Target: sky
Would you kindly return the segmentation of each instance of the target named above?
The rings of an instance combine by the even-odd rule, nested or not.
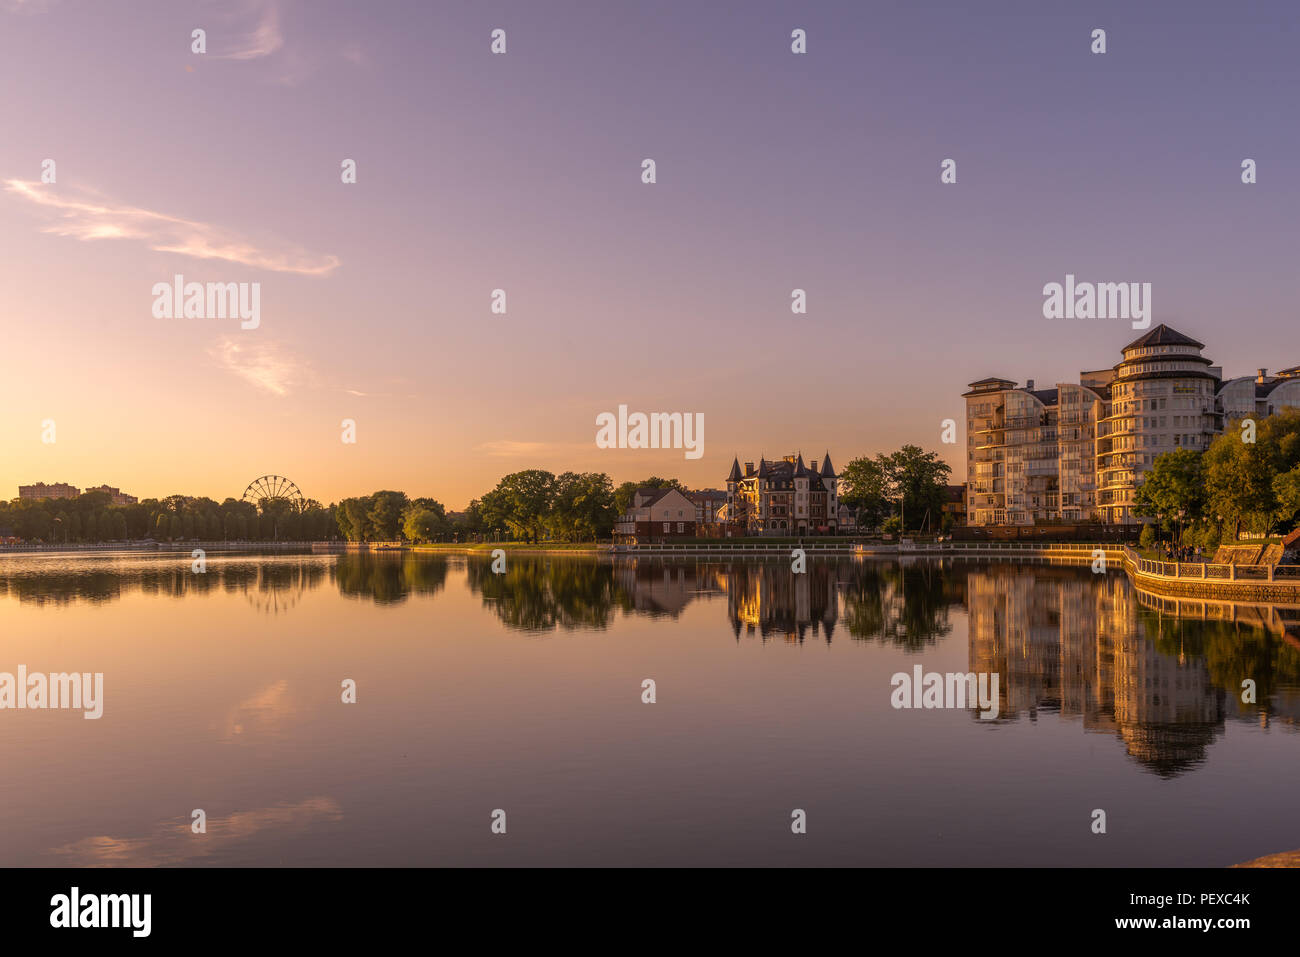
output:
[[[943,419],[963,425],[966,384],[992,374],[1044,386],[1115,364],[1135,332],[1126,320],[1045,320],[1043,285],[1065,279],[1152,283],[1153,317],[1199,339],[1228,376],[1300,364],[1296,298],[1300,164],[1300,3],[846,2],[336,2],[332,0],[0,0],[0,493],[36,481],[115,486],[142,498],[178,493],[236,498],[257,475],[283,474],[323,503],[390,487],[460,508],[516,469],[607,471],[616,482],[670,474],[695,487],[722,487],[732,460],[830,452],[835,465],[911,443],[940,453],[964,481],[964,441],[941,443]],[[228,318],[155,318],[153,286],[180,274],[189,282],[260,283],[260,325],[251,330]],[[596,416],[616,409],[703,414],[704,451],[597,448]],[[1241,183],[1242,159],[1256,160],[1258,183]],[[791,313],[793,289],[807,290],[807,314]],[[955,159],[957,183],[940,183],[940,163]],[[791,53],[793,29],[806,30],[807,54]],[[506,290],[506,315],[491,313],[492,290]],[[1095,28],[1106,30],[1106,53],[1090,52]],[[655,159],[657,182],[642,183],[643,159]],[[356,183],[341,182],[343,160],[356,160]],[[206,53],[192,53],[192,30],[206,31]],[[496,28],[506,30],[506,53],[489,49]],[[356,443],[342,442],[344,419],[355,421]],[[55,160],[55,182],[42,182],[43,160]]]

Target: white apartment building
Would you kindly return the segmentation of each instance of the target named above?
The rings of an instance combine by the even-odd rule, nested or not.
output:
[[[1222,370],[1200,354],[1205,345],[1161,323],[1123,348],[1121,362],[1110,369],[1081,372],[1079,384],[1059,383],[1050,390],[1037,390],[1032,379],[1020,388],[1014,380],[992,377],[971,383],[966,393],[968,462],[967,517],[968,525],[1017,525],[1097,521],[1122,525],[1141,521],[1132,511],[1136,488],[1159,454],[1181,448],[1204,450],[1229,421],[1247,416],[1263,417],[1285,408],[1300,408],[1300,365],[1270,376],[1261,368],[1256,376],[1223,381]]]

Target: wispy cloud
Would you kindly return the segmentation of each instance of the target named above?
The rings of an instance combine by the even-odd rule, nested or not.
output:
[[[42,232],[84,240],[124,239],[143,242],[155,251],[174,253],[200,259],[224,260],[266,270],[316,276],[328,275],[341,263],[337,256],[311,253],[298,247],[282,245],[278,248],[260,243],[220,227],[110,200],[82,191],[78,194],[61,185],[56,189],[34,181],[11,179],[5,181],[6,191],[34,205],[40,213],[50,219]]]
[[[227,715],[223,723],[224,737],[228,739],[247,733],[251,736],[262,737],[276,734],[283,729],[284,722],[295,714],[297,708],[289,689],[288,681],[280,678],[235,705]]]
[[[234,49],[230,52],[211,54],[217,59],[250,60],[268,56],[279,50],[284,44],[284,39],[280,29],[279,10],[275,4],[264,4],[258,24],[252,32],[239,36],[234,42]]]
[[[337,823],[343,819],[343,810],[336,800],[327,796],[317,796],[293,803],[284,803],[207,819],[206,840],[193,837],[190,820],[175,820],[160,822],[147,835],[140,837],[122,837],[105,834],[92,836],[51,849],[52,856],[67,866],[96,867],[130,866],[143,867],[171,866],[248,846],[251,842],[267,840],[268,835],[280,836],[302,832],[321,825]]]
[[[498,457],[514,457],[532,455],[554,447],[547,443],[528,441],[504,440],[495,440],[479,444],[474,447],[473,451],[489,456]]]
[[[301,384],[310,377],[310,369],[307,364],[296,358],[274,343],[260,340],[255,342],[228,337],[220,340],[210,348],[209,354],[219,367],[243,379],[255,387],[278,396],[288,396],[294,387]]]
[[[21,13],[34,13],[43,12],[57,0],[0,0],[0,10]]]

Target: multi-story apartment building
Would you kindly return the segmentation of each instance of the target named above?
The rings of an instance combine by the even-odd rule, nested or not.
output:
[[[828,451],[820,468],[815,458],[810,466],[805,464],[801,454],[791,454],[778,461],[760,460],[756,471],[753,462],[746,462],[744,473],[737,458],[727,478],[727,501],[725,515],[727,521],[740,524],[749,535],[833,533],[837,529],[839,512],[838,481]]]
[[[122,492],[119,488],[102,485],[102,486],[86,488],[85,492],[102,492],[108,494],[115,505],[132,505],[138,503],[138,498]]]
[[[1159,454],[1181,448],[1204,450],[1229,420],[1249,415],[1266,416],[1285,408],[1300,408],[1300,366],[1270,376],[1261,368],[1257,376],[1223,381],[1222,369],[1200,354],[1205,345],[1161,323],[1123,348],[1122,359],[1114,368],[1081,372],[1079,384],[1059,383],[1052,390],[1036,390],[1032,379],[1022,388],[1012,380],[993,377],[972,382],[964,395],[967,405],[968,525],[985,525],[1099,521],[1123,525],[1141,520],[1132,511],[1137,487]]]
[[[973,525],[1008,524],[1032,524],[1061,516],[1060,445],[1058,441],[1061,389],[1036,390],[1032,379],[1021,389],[1014,381],[994,377],[971,383],[967,398],[968,473],[967,490],[967,523]],[[1085,395],[1069,392],[1071,415],[1092,413],[1092,404],[1084,401]],[[1070,445],[1085,445],[1090,431],[1070,418],[1071,436],[1076,428],[1084,438]],[[1078,486],[1072,475],[1071,488]]]
[[[75,498],[81,494],[80,489],[65,483],[57,483],[47,484],[43,482],[39,482],[33,485],[19,486],[19,500],[62,499],[68,499]]]

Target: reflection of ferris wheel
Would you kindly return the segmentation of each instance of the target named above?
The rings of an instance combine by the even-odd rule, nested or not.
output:
[[[305,585],[299,585],[293,588],[260,590],[256,589],[246,589],[244,595],[251,605],[260,612],[271,615],[277,615],[290,609],[297,605],[302,598],[306,590]]]
[[[243,494],[242,500],[262,508],[269,504],[284,502],[296,510],[301,510],[304,503],[304,498],[301,492],[293,482],[285,477],[276,475],[264,475],[250,483]]]

